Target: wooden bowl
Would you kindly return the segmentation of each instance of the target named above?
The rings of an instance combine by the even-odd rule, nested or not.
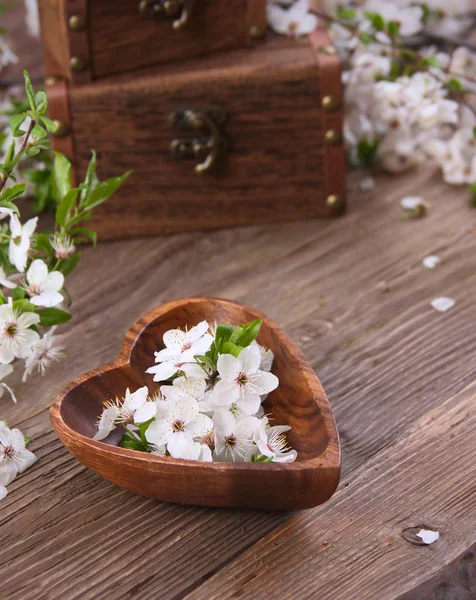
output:
[[[339,437],[329,404],[318,379],[298,348],[280,328],[260,312],[235,302],[212,298],[193,298],[168,303],[143,316],[127,333],[119,358],[114,362],[79,377],[60,393],[51,407],[51,418],[54,429],[65,446],[78,460],[104,478],[132,492],[170,502],[198,505],[271,509],[300,509],[313,507],[328,500],[338,485],[340,474],[340,450]],[[280,378],[279,387],[267,397],[265,408],[272,415],[274,424],[287,424],[293,428],[288,435],[289,444],[299,452],[295,463],[221,463],[173,459],[121,448],[91,439],[96,433],[96,424],[104,401],[124,394],[127,387],[133,390],[144,385],[153,390],[159,387],[145,371],[154,361],[154,351],[163,347],[162,336],[169,329],[194,325],[205,318],[209,322],[245,323],[258,318],[264,318],[258,339],[259,343],[273,350],[275,357],[272,371]]]

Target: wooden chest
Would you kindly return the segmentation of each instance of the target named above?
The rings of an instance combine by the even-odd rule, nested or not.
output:
[[[101,178],[112,177],[132,168],[134,173],[114,197],[96,210],[92,224],[102,239],[337,215],[344,209],[345,183],[342,138],[342,95],[339,66],[325,32],[321,29],[307,39],[295,40],[272,37],[255,49],[229,52],[187,62],[178,67],[173,64],[129,76],[123,75],[92,84],[78,86],[61,81],[47,88],[50,100],[50,118],[63,122],[55,146],[72,157],[79,181],[84,175],[92,147],[98,152]]]
[[[266,0],[40,0],[40,17],[48,69],[49,73],[65,77],[79,84],[106,76],[172,61],[184,60],[216,51],[220,51],[257,44],[266,30]]]

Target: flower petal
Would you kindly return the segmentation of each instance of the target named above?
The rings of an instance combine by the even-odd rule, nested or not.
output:
[[[145,402],[142,406],[137,409],[134,416],[134,423],[144,423],[155,417],[157,409],[155,402]]]
[[[258,345],[251,345],[244,348],[240,353],[238,358],[241,362],[243,369],[246,373],[255,373],[259,368],[261,361],[261,357]]]
[[[220,433],[223,436],[229,435],[235,431],[236,425],[236,419],[227,408],[219,408],[215,413],[213,417],[213,422],[214,426]]]
[[[273,374],[269,372],[263,371],[258,371],[251,379],[252,384],[261,390],[258,393],[262,395],[269,393],[278,387],[279,383],[279,379]]]
[[[203,336],[207,332],[209,328],[209,324],[204,320],[195,326],[186,333],[186,337],[187,341],[193,343]]]
[[[7,488],[4,486],[0,486],[0,501],[2,500],[6,497],[7,493]]]
[[[10,484],[15,478],[18,472],[17,467],[12,460],[8,459],[3,459],[5,460],[0,461],[0,486],[6,486]]]
[[[217,366],[218,371],[222,380],[233,381],[240,371],[242,366],[242,361],[230,354],[221,354],[218,359]]]
[[[40,259],[35,259],[31,264],[27,272],[26,277],[29,284],[34,286],[38,286],[42,289],[48,278],[48,268],[44,261]]]
[[[240,389],[234,382],[230,382],[223,380],[221,380],[216,383],[211,395],[211,399],[214,405],[219,406],[231,406],[233,402],[237,401],[240,395]]]
[[[254,415],[258,410],[261,404],[261,399],[259,395],[251,392],[245,388],[242,391],[237,401],[237,404],[244,413],[248,415]]]
[[[169,421],[161,420],[157,420],[152,422],[145,432],[145,436],[148,442],[153,444],[157,446],[161,446],[167,443],[170,437],[173,435]]]
[[[190,459],[194,448],[194,444],[193,439],[191,435],[185,432],[178,432],[171,435],[167,445],[167,448],[171,456],[174,458]]]
[[[64,298],[60,293],[56,292],[50,292],[45,290],[45,291],[38,295],[35,295],[30,298],[30,302],[34,305],[37,306],[52,307],[56,306],[62,302]]]
[[[154,381],[157,382],[164,381],[168,379],[178,371],[178,370],[173,361],[168,361],[155,366],[149,368],[145,373],[154,374]]]

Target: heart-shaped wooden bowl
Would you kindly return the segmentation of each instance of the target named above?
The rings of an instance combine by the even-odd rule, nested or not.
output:
[[[132,492],[170,502],[199,505],[272,509],[300,509],[313,507],[329,499],[338,485],[340,474],[340,450],[339,437],[329,404],[318,379],[298,348],[279,327],[260,312],[235,302],[212,298],[193,298],[168,303],[143,316],[127,333],[119,358],[114,362],[79,377],[61,392],[51,407],[52,424],[62,442],[78,460],[104,478]],[[127,387],[133,390],[144,385],[153,390],[159,387],[145,371],[154,363],[154,351],[163,348],[162,338],[165,331],[179,327],[192,326],[205,319],[209,322],[245,323],[258,318],[264,318],[257,342],[273,350],[275,357],[272,371],[280,378],[279,387],[267,397],[265,411],[271,414],[274,424],[287,424],[293,428],[288,435],[289,444],[299,452],[295,463],[226,463],[183,460],[158,456],[122,448],[91,439],[97,431],[96,424],[104,401],[124,394]]]

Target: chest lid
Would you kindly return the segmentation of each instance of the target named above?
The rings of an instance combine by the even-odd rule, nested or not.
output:
[[[181,61],[197,56],[258,43],[266,32],[266,0],[42,0],[39,4],[42,35],[46,51],[46,75],[64,76],[76,83],[82,83],[107,76],[174,61]]]

